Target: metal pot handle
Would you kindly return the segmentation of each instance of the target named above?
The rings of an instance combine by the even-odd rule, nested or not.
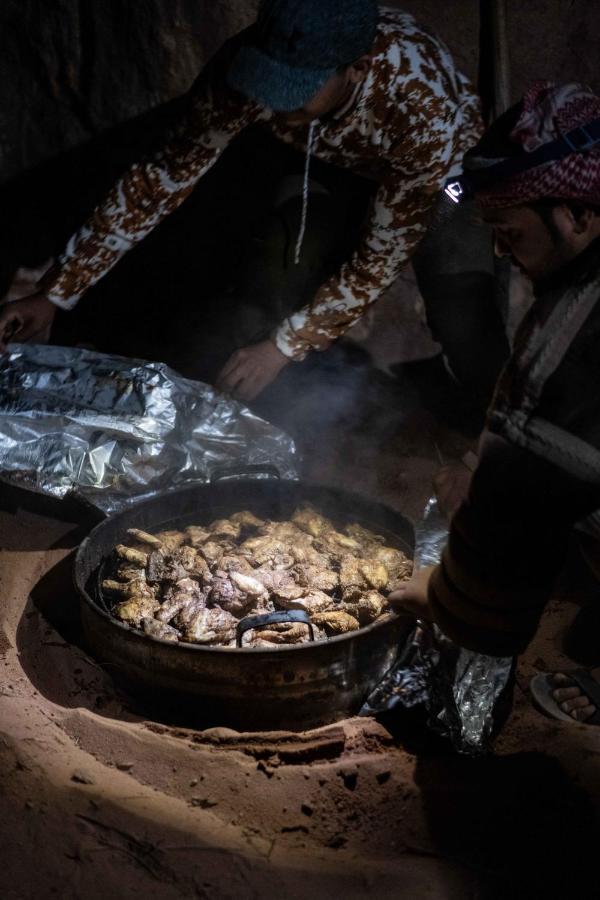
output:
[[[234,466],[223,466],[215,468],[211,473],[210,478],[210,483],[214,483],[227,478],[236,478],[243,476],[267,475],[274,479],[281,480],[281,475],[278,469],[272,464],[243,464]]]
[[[247,631],[251,630],[264,628],[272,624],[289,623],[299,623],[306,624],[309,628],[310,640],[315,641],[314,626],[307,611],[301,610],[290,610],[288,611],[280,611],[261,615],[247,616],[238,623],[236,630],[236,644],[238,648],[242,646],[242,640],[243,636]]]

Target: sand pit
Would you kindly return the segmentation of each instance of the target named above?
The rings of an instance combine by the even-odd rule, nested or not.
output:
[[[595,843],[593,800],[600,796],[597,764],[600,740],[594,729],[551,722],[532,710],[524,689],[533,671],[564,665],[556,646],[565,619],[577,609],[573,604],[556,604],[547,613],[542,630],[520,667],[514,714],[498,742],[496,758],[475,761],[458,758],[426,736],[419,716],[394,716],[384,721],[352,719],[308,733],[242,734],[225,729],[196,730],[150,714],[122,692],[81,646],[77,599],[70,582],[70,557],[84,530],[81,525],[22,508],[3,513],[0,520],[2,599],[0,722],[3,894],[5,898],[91,898],[128,896],[134,890],[153,897],[339,897],[468,898],[514,896],[567,896],[548,892],[574,883],[566,851]],[[565,864],[546,863],[558,851]]]

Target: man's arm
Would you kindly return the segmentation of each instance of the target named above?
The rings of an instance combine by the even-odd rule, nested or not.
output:
[[[489,433],[483,445],[480,463],[474,474],[469,496],[453,518],[448,543],[441,562],[431,575],[428,586],[428,603],[433,618],[445,633],[461,646],[491,655],[508,656],[522,652],[532,638],[566,556],[570,532],[574,524],[600,506],[600,489],[579,481],[558,467]]]
[[[218,376],[217,385],[241,400],[252,400],[268,386],[291,360],[302,360],[311,349],[324,350],[361,317],[399,273],[426,230],[426,219],[434,197],[422,185],[422,175],[417,179],[419,186],[411,189],[402,175],[395,173],[380,186],[367,233],[355,254],[342,268],[339,275],[332,278],[320,288],[311,304],[283,321],[271,339],[240,349],[234,353]]]
[[[288,358],[301,359],[312,349],[323,350],[340,337],[360,318],[396,278],[407,263],[426,230],[428,218],[442,176],[432,174],[425,182],[423,175],[408,177],[395,168],[389,174],[378,190],[364,237],[351,259],[342,266],[339,274],[329,279],[318,291],[311,304],[284,320],[275,334],[275,342],[279,350]]]
[[[87,223],[70,239],[64,252],[56,264],[39,283],[40,291],[54,304],[66,309],[74,307],[84,292],[104,276],[128,250],[144,238],[168,215],[176,210],[191,192],[199,179],[209,170],[232,139],[247,125],[259,119],[264,113],[257,107],[227,87],[224,75],[232,53],[232,41],[223,47],[204,71],[188,95],[187,109],[181,121],[165,145],[154,155],[133,165],[115,185],[102,205],[96,209]]]
[[[396,278],[408,262],[428,227],[431,209],[450,171],[464,139],[460,127],[452,123],[457,110],[457,99],[448,92],[440,98],[439,91],[448,88],[431,84],[426,78],[414,79],[407,96],[405,79],[399,71],[394,83],[397,93],[389,98],[389,116],[381,151],[381,161],[387,167],[360,245],[338,274],[320,288],[311,304],[284,321],[274,336],[278,349],[290,358],[302,359],[310,349],[324,349],[357,321]],[[470,122],[466,134],[477,133],[478,122]]]

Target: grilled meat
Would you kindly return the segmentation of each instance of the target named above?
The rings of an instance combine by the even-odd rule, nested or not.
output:
[[[178,642],[180,638],[180,632],[176,629],[152,617],[146,617],[141,620],[141,625],[145,633],[152,637],[172,642]]]
[[[251,512],[247,510],[234,513],[230,518],[230,521],[240,525],[242,529],[246,530],[259,529],[265,524],[265,521],[257,517]]]
[[[168,623],[176,617],[190,603],[195,603],[200,599],[204,600],[205,596],[198,582],[189,578],[183,578],[169,588],[165,593],[163,601],[156,614],[156,618],[163,622]]]
[[[211,532],[204,528],[197,526],[188,526],[185,530],[186,539],[187,543],[196,549],[211,539]]]
[[[212,522],[207,526],[191,525],[181,531],[166,530],[153,535],[139,529],[128,530],[128,543],[115,547],[115,577],[104,580],[102,588],[115,596],[114,613],[124,621],[150,635],[171,641],[181,640],[228,646],[235,644],[235,626],[241,618],[282,609],[307,611],[315,627],[316,639],[346,633],[376,621],[387,610],[386,594],[411,575],[412,563],[400,550],[386,546],[384,538],[355,523],[341,530],[309,505],[297,510],[288,521],[265,520],[246,510]],[[249,646],[271,646],[307,642],[310,629],[299,623],[284,623],[250,633],[244,642]]]
[[[342,603],[342,610],[357,619],[361,627],[372,623],[381,615],[386,606],[386,599],[378,592],[374,590],[367,592],[354,601]]]
[[[327,532],[333,531],[333,524],[326,518],[321,515],[310,505],[306,505],[302,509],[298,510],[292,515],[291,520],[298,528],[315,537],[318,537]]]
[[[152,593],[133,593],[124,601],[118,604],[115,608],[115,613],[121,620],[130,625],[140,627],[143,619],[148,617],[152,618],[160,606],[159,602]]]
[[[154,549],[162,549],[165,545],[162,540],[158,537],[141,530],[133,528],[129,528],[127,534],[135,541],[148,546]]]
[[[330,609],[334,604],[332,598],[323,592],[318,590],[309,590],[300,597],[292,600],[286,599],[279,594],[277,598],[279,605],[286,609],[292,610],[294,609],[307,611],[312,617],[317,613]]]
[[[316,625],[323,628],[329,637],[342,634],[359,629],[359,623],[357,619],[345,612],[340,610],[332,610],[314,614],[312,618]]]
[[[160,539],[166,550],[174,550],[181,546],[185,541],[186,537],[185,532],[174,530],[167,530],[156,533],[156,538]]]
[[[148,557],[148,553],[125,545],[120,544],[115,547],[116,554],[122,559],[133,565],[143,569],[146,565]]]
[[[226,540],[232,542],[236,542],[239,538],[242,530],[240,522],[234,522],[228,519],[220,519],[211,523],[208,527],[212,540]]]
[[[217,644],[228,643],[234,639],[237,620],[228,612],[219,607],[201,609],[193,616],[183,632],[183,639],[186,641],[207,644]]]

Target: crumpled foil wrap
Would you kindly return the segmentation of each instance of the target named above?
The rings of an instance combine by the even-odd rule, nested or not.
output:
[[[366,701],[361,711],[361,715],[374,715],[400,705],[408,709],[425,702],[429,713],[429,724],[432,729],[450,739],[459,753],[473,754],[489,752],[495,723],[494,714],[500,697],[509,684],[514,662],[512,657],[500,658],[477,653],[457,646],[436,627],[419,623],[394,665]],[[420,568],[438,563],[448,536],[448,524],[440,512],[435,497],[427,502],[423,518],[415,530],[415,567]]]
[[[11,483],[59,499],[71,494],[88,501],[108,515],[130,503],[183,484],[209,481],[217,472],[242,470],[246,467],[274,467],[282,479],[298,478],[296,448],[291,438],[238,403],[205,384],[182,378],[163,364],[101,354],[84,349],[30,344],[12,344],[0,361],[0,478]]]

